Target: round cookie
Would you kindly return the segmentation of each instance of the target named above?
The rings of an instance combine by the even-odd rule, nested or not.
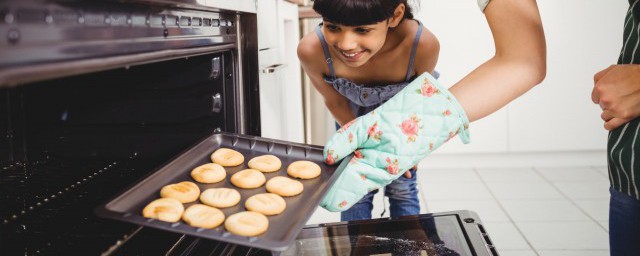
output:
[[[287,169],[287,174],[295,178],[306,179],[311,179],[315,178],[319,176],[321,171],[320,166],[315,163],[308,161],[303,160],[299,161],[296,161],[290,164]]]
[[[278,171],[281,167],[282,165],[281,160],[277,157],[273,155],[263,155],[261,156],[255,157],[251,159],[248,163],[249,168],[258,170],[265,173]]]
[[[263,173],[257,170],[253,169],[246,169],[236,173],[231,176],[230,180],[232,184],[240,188],[249,189],[257,188],[261,186],[266,182],[266,178]]]
[[[184,211],[184,206],[177,199],[171,198],[161,198],[153,201],[146,206],[144,208],[142,213],[144,217],[156,219],[167,222],[175,222],[179,221]]]
[[[263,193],[254,195],[248,198],[245,203],[245,207],[250,211],[257,212],[268,216],[272,215],[276,215],[281,213],[285,210],[286,206],[286,202],[281,196],[271,193]]]
[[[241,165],[244,161],[244,156],[239,152],[231,149],[225,148],[221,148],[212,153],[211,158],[212,162],[213,162],[225,167],[229,166],[236,166]]]
[[[241,196],[237,190],[228,188],[212,188],[210,189],[206,189],[200,196],[200,201],[205,204],[211,206],[219,208],[224,208],[233,206],[239,203]]]
[[[182,203],[189,203],[197,200],[200,193],[200,189],[195,183],[187,181],[182,182],[168,185],[167,185],[162,188],[160,192],[160,196],[164,198],[172,198],[176,199]]]
[[[266,190],[271,193],[286,197],[298,195],[303,191],[304,187],[302,182],[282,176],[277,176],[270,179],[266,184]]]
[[[183,221],[184,221],[191,226],[195,227],[212,229],[220,225],[224,221],[225,217],[223,212],[213,207],[208,206],[201,204],[194,204],[187,208],[184,213],[182,217]]]
[[[236,213],[227,218],[225,222],[225,229],[230,232],[237,235],[244,236],[255,236],[259,235],[263,233],[268,229],[269,223],[268,218],[262,214],[255,212],[246,211],[242,212]]]
[[[214,163],[209,163],[197,167],[193,169],[191,173],[191,177],[198,182],[203,183],[216,183],[225,179],[226,175],[225,169],[221,165]]]

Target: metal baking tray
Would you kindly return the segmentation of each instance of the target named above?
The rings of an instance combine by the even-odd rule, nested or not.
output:
[[[330,166],[325,164],[323,160],[323,148],[318,146],[287,142],[252,136],[224,133],[216,133],[202,141],[126,190],[116,197],[105,204],[97,207],[95,211],[98,216],[179,233],[274,251],[283,251],[293,242],[319,204],[321,200],[348,162],[348,158],[337,164]],[[191,181],[197,184],[202,191],[209,188],[227,187],[237,189],[240,193],[242,198],[239,204],[233,207],[221,209],[227,217],[236,212],[245,211],[244,203],[246,199],[255,194],[266,192],[265,185],[255,189],[241,189],[234,186],[229,181],[231,176],[238,171],[248,168],[247,163],[251,158],[265,154],[271,154],[277,156],[282,162],[282,168],[278,171],[270,173],[264,173],[267,179],[277,176],[287,176],[286,169],[290,163],[299,160],[307,160],[319,164],[322,170],[320,177],[309,180],[300,180],[304,186],[303,194],[291,197],[284,197],[287,207],[283,213],[273,216],[268,216],[269,222],[269,228],[264,234],[254,237],[247,237],[235,235],[226,231],[223,224],[214,229],[194,228],[183,222],[171,223],[142,217],[142,209],[149,203],[155,199],[160,198],[159,191],[163,186],[183,181]],[[226,180],[213,184],[204,184],[196,182],[191,178],[190,173],[192,169],[200,165],[211,162],[210,155],[217,149],[222,147],[229,148],[242,152],[246,160],[242,165],[234,167],[225,167],[227,174]],[[184,204],[185,208],[198,202]]]

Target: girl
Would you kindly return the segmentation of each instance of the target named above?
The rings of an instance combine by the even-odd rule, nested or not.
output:
[[[424,72],[432,73],[438,58],[439,45],[434,35],[414,19],[406,0],[315,0],[314,9],[323,17],[323,22],[314,32],[307,35],[299,42],[298,53],[302,66],[316,88],[324,98],[326,106],[340,125],[344,125],[378,107],[404,88],[415,76]],[[544,78],[546,67],[544,36],[535,0],[494,0],[489,4],[481,0],[481,8],[485,13],[494,37],[496,52],[494,57],[483,64],[449,89],[458,101],[471,122],[496,111],[540,82]],[[390,199],[391,217],[419,214],[415,176],[415,170],[410,170],[407,175],[394,181],[385,188],[385,193]],[[343,221],[371,218],[372,199],[376,191],[372,191],[340,215]]]
[[[323,23],[312,33],[304,37],[299,44],[298,51],[303,67],[317,90],[323,95],[327,107],[341,126],[355,118],[371,111],[401,90],[417,74],[433,71],[437,61],[440,46],[434,35],[413,18],[412,12],[406,1],[347,1],[315,0],[313,9],[323,16]],[[386,187],[385,195],[389,197],[391,217],[418,214],[420,209],[417,195],[415,170],[410,170],[402,177]],[[365,219],[371,219],[372,199],[377,190],[371,192],[356,205],[341,214],[342,221]]]

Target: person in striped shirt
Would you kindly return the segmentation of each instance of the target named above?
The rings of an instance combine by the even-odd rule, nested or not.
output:
[[[640,132],[640,82],[640,30],[640,0],[629,0],[630,6],[626,15],[624,25],[623,46],[620,53],[617,65],[613,65],[595,74],[592,95],[592,101],[600,106],[602,110],[601,118],[605,121],[604,128],[610,131],[608,139],[607,155],[610,185],[609,234],[611,256],[632,255],[640,255],[640,145],[638,136]]]

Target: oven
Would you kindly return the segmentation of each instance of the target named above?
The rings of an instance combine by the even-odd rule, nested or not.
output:
[[[258,71],[256,0],[117,0],[112,1],[48,0],[9,0],[0,3],[0,128],[0,255],[362,255],[497,255],[478,217],[472,213],[463,212],[308,226],[300,231],[298,238],[285,252],[274,252],[136,225],[96,216],[94,209],[146,177],[194,145],[215,134],[234,134],[257,137],[261,134]]]
[[[164,232],[144,229],[137,226],[95,217],[94,208],[203,138],[217,132],[260,135],[255,1],[224,0],[212,6],[203,1],[16,1],[0,1],[0,99],[0,210],[0,255],[62,255],[66,254],[91,255],[116,252],[128,239],[143,240],[138,254],[156,255],[172,251],[182,236]],[[126,250],[137,250],[134,244]]]

